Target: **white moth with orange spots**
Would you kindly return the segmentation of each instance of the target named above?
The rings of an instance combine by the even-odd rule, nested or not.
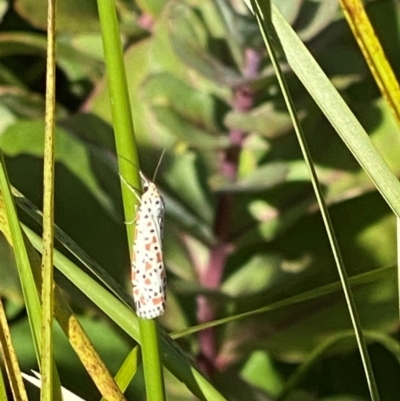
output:
[[[143,192],[137,213],[135,225],[135,230],[132,263],[132,273],[133,295],[137,315],[142,318],[147,319],[152,319],[162,315],[165,309],[165,304],[166,276],[163,258],[162,245],[164,214],[164,202],[162,197],[155,184],[147,179],[140,173],[143,183]]]

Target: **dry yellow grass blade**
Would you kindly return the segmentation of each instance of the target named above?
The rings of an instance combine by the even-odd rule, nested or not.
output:
[[[0,348],[10,385],[14,399],[18,401],[28,401],[28,399],[23,382],[18,362],[12,342],[7,320],[2,301],[0,300]]]
[[[103,397],[109,401],[125,401],[125,397],[120,390],[87,336],[75,315],[73,313],[68,304],[63,298],[59,289],[56,285],[54,295],[55,295],[54,304],[54,315],[60,326],[66,335],[82,363],[96,385]],[[33,271],[36,286],[41,290],[41,272],[40,274],[41,259],[38,253],[31,245],[26,238],[26,247]],[[12,242],[3,198],[0,194],[0,230],[4,235],[11,246]]]
[[[339,0],[348,23],[370,69],[373,76],[383,96],[386,100],[393,111],[398,123],[400,123],[400,92],[399,85],[372,26],[364,8],[361,0]]]

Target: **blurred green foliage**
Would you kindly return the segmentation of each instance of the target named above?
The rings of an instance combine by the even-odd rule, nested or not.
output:
[[[238,1],[187,0],[162,2],[118,0],[117,5],[125,48],[126,69],[142,170],[151,178],[163,149],[165,155],[155,180],[166,199],[166,213],[164,250],[168,274],[168,308],[161,321],[168,331],[177,331],[207,320],[249,311],[338,281],[337,273],[306,170],[268,58],[255,22],[244,6]],[[55,213],[56,223],[129,292],[129,257],[123,218],[108,95],[102,61],[102,49],[95,0],[58,0],[58,123],[57,128]],[[230,399],[266,400],[278,395],[297,366],[308,359],[316,347],[343,334],[343,338],[322,353],[287,399],[344,401],[369,399],[354,340],[349,340],[350,321],[340,288],[331,293],[250,319],[228,324],[179,341]],[[372,359],[383,401],[397,399],[400,394],[398,382],[400,353],[393,338],[397,328],[397,306],[395,218],[290,70],[286,68],[288,81],[323,185],[349,276],[359,279],[353,287],[364,329],[371,333]],[[13,185],[35,204],[41,206],[45,59],[45,3],[34,0],[0,1],[0,141]],[[399,140],[395,124],[372,79],[335,2],[311,0],[291,2],[273,1],[293,26],[351,107],[394,172],[400,174]],[[115,372],[132,344],[118,328],[112,326],[89,301],[62,277],[57,277],[109,368]],[[9,247],[3,239],[0,243],[0,294],[6,299],[14,341],[24,370],[31,368],[34,361],[19,286]],[[374,1],[368,9],[394,68],[399,65],[399,7],[390,1]],[[63,384],[89,401],[98,396],[62,337],[57,331],[56,351]],[[193,399],[179,382],[167,375],[167,391],[171,400]],[[139,399],[139,376],[128,391],[128,397]],[[39,230],[23,213],[20,218]]]

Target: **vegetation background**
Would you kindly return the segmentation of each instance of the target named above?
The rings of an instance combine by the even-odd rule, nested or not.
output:
[[[368,389],[335,265],[306,168],[256,21],[242,2],[213,0],[145,1],[118,0],[117,6],[141,169],[152,178],[163,149],[165,154],[155,180],[166,200],[164,251],[168,275],[168,307],[160,322],[167,332],[176,333],[202,323],[276,304],[268,312],[179,337],[176,341],[228,400],[268,400],[272,399],[348,401],[369,399]],[[129,294],[129,253],[121,201],[121,195],[96,0],[58,0],[57,29],[57,121],[55,215],[57,225],[105,270]],[[282,65],[312,153],[351,281],[382,400],[396,400],[400,397],[395,216],[282,58]],[[11,183],[39,208],[42,203],[43,123],[46,34],[46,3],[35,0],[0,0],[0,147],[4,153]],[[400,139],[395,121],[379,92],[336,1],[324,0],[278,1],[273,2],[291,24],[351,108],[394,173],[400,175]],[[61,273],[55,278],[109,370],[115,373],[136,343]],[[38,369],[12,249],[3,237],[0,242],[0,293],[5,302],[12,338],[22,370]],[[55,352],[62,385],[87,400],[99,399],[99,394],[60,329],[55,325]],[[400,64],[399,4],[388,0],[369,1],[367,11],[396,75]],[[193,400],[193,395],[173,375],[165,373],[167,400]],[[144,399],[140,369],[126,392],[127,399]],[[21,211],[21,220],[40,234],[40,227]]]

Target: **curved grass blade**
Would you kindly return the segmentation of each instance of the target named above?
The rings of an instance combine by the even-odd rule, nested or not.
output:
[[[83,329],[56,286],[55,293],[54,315],[78,356],[99,390],[108,400],[119,401],[126,400],[114,381],[113,378],[97,353]],[[40,258],[36,251],[29,242],[25,238],[26,249],[32,270],[33,278],[35,284],[39,292],[41,288]],[[9,242],[12,242],[6,223],[5,210],[2,197],[0,197],[0,227]]]
[[[302,153],[310,173],[312,183],[318,202],[323,220],[342,285],[343,290],[360,353],[370,393],[372,400],[379,401],[379,395],[372,367],[362,329],[354,297],[351,289],[342,257],[336,236],[317,176],[313,164],[314,164],[303,133],[291,98],[290,93],[279,65],[271,38],[276,36],[275,30],[271,20],[270,7],[266,7],[256,0],[252,0],[252,5],[266,46],[269,53],[276,72],[279,83],[288,109],[294,124],[294,127]],[[274,11],[275,18],[274,23],[287,28],[287,33],[291,32],[293,37],[296,36],[289,26],[280,15],[276,8]],[[282,44],[285,53],[286,49],[285,43]],[[345,104],[338,94],[338,98]],[[329,81],[325,75],[325,79],[328,83]],[[370,140],[365,132],[365,137]],[[367,142],[366,146],[371,143]]]
[[[117,373],[115,377],[115,381],[116,381],[120,389],[124,392],[135,375],[140,362],[140,350],[139,346],[135,346],[125,359],[123,363]],[[107,401],[104,397],[101,401]]]
[[[55,297],[55,316],[62,329],[66,335],[76,353],[98,389],[104,398],[110,401],[126,401],[122,392],[95,349],[89,338],[84,331],[78,320],[63,298],[56,286]]]
[[[77,245],[75,241],[66,234],[62,229],[55,225],[54,227],[55,233],[55,237],[60,243],[67,250],[75,257],[92,273],[122,301],[129,306],[133,306],[132,297],[127,294],[122,286],[111,276],[94,260],[83,250]],[[12,188],[17,206],[24,210],[30,217],[40,225],[42,224],[42,212],[27,198],[16,189]]]
[[[318,360],[322,359],[329,351],[332,348],[341,341],[345,341],[354,337],[354,331],[349,332],[343,332],[333,336],[316,347],[307,358],[296,370],[289,378],[285,384],[276,401],[283,401],[290,394],[292,390],[296,388],[303,379],[310,371],[314,367]],[[380,343],[388,349],[392,354],[396,356],[398,361],[400,356],[400,348],[399,344],[388,336],[382,334],[378,332],[370,331],[365,331],[365,337],[368,341],[373,342]]]
[[[0,189],[2,196],[0,200],[0,228],[7,240],[13,247],[22,289],[33,339],[38,364],[40,365],[40,359],[39,354],[41,334],[41,308],[39,295],[36,287],[28,252],[16,211],[13,197],[10,190],[8,178],[2,153],[0,151]]]
[[[176,339],[191,335],[192,335],[206,329],[253,317],[262,314],[274,311],[278,309],[319,298],[332,294],[341,290],[342,286],[340,281],[338,281],[291,297],[278,301],[266,306],[247,312],[242,313],[219,319],[182,330],[170,334],[171,339]],[[375,282],[380,279],[382,275],[387,274],[388,271],[396,269],[392,266],[365,273],[349,278],[349,283],[354,287],[368,283]]]
[[[373,76],[384,98],[393,112],[398,123],[400,122],[400,90],[398,82],[394,73],[385,55],[381,45],[370,22],[363,5],[360,0],[340,0],[342,9],[355,38],[356,39]],[[400,219],[397,219],[397,227],[398,231],[397,238],[400,239],[399,230]],[[398,282],[400,287],[400,262],[398,265]],[[398,244],[398,255],[400,255],[400,247]],[[399,301],[399,312],[400,310],[400,299]]]
[[[56,268],[101,309],[108,316],[122,329],[132,338],[139,343],[141,342],[138,319],[135,313],[131,309],[121,302],[92,278],[78,267],[71,261],[55,249],[54,258]],[[194,368],[190,360],[186,355],[162,330],[160,333],[160,342],[163,360],[165,367],[175,376],[186,385],[191,392],[201,400],[214,401],[224,401],[225,399],[212,385],[203,375]],[[40,239],[33,231],[26,227],[23,227],[26,233],[33,246],[40,252],[42,244]]]
[[[348,23],[369,67],[372,74],[379,88],[382,95],[385,99],[395,116],[398,123],[400,123],[400,89],[395,75],[385,55],[381,45],[370,22],[361,0],[340,0],[341,6]]]
[[[21,373],[15,351],[11,340],[11,336],[7,320],[2,301],[0,300],[0,350],[7,374],[12,393],[15,400],[28,401],[28,399],[22,379]],[[0,400],[7,400],[7,399],[3,378],[1,375],[0,380]]]
[[[276,8],[272,6],[272,20],[284,50],[290,66],[331,124],[360,165],[368,175],[374,184],[396,216],[400,218],[400,184],[372,143],[365,131],[343,99],[298,37]]]

